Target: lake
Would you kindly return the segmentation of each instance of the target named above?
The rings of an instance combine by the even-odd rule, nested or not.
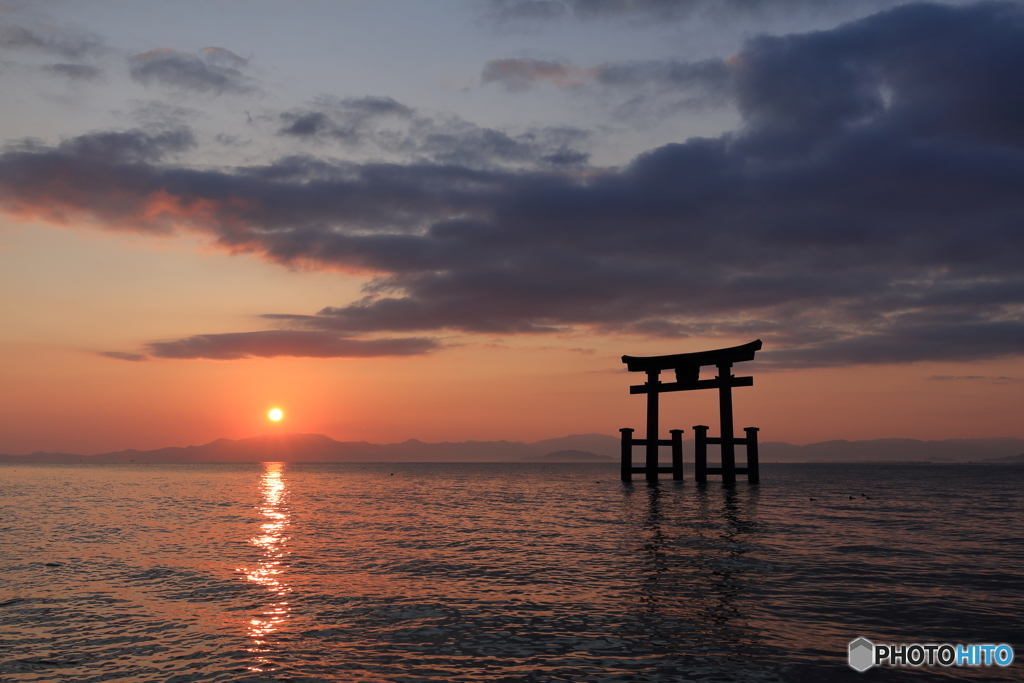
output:
[[[689,470],[686,482],[620,483],[617,465],[520,463],[226,464],[0,464],[0,681],[396,681],[775,681],[1024,680],[1024,466],[890,464],[762,464],[761,485],[696,485]],[[847,665],[847,643],[861,635],[876,643],[1010,643],[1019,659],[1007,667],[876,667],[859,674]]]

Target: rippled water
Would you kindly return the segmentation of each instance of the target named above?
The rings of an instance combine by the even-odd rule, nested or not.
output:
[[[762,485],[727,487],[663,481],[655,487],[617,482],[617,466],[526,464],[261,464],[245,465],[0,465],[0,681],[792,681],[921,679],[1024,680],[1024,467],[889,465],[762,465]],[[846,665],[846,644],[857,635],[882,643],[927,642],[1010,643],[1019,657],[1009,668],[876,668],[859,675]]]

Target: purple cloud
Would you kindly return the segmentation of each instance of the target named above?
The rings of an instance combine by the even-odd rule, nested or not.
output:
[[[218,94],[248,94],[258,90],[253,80],[244,75],[240,69],[248,61],[223,48],[209,47],[202,50],[197,56],[168,48],[163,48],[135,55],[128,58],[129,73],[133,79],[146,85],[154,83],[185,91]]]
[[[146,345],[148,357],[168,359],[194,359],[235,360],[253,358],[296,357],[321,358],[359,358],[422,355],[438,348],[436,340],[425,338],[353,339],[326,332],[283,330],[263,331],[197,335],[176,340],[153,342]],[[147,355],[116,352],[105,352],[100,355],[122,360],[137,361],[146,360]]]

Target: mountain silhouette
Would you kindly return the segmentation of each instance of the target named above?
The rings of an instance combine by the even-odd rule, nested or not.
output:
[[[414,439],[392,444],[375,444],[364,441],[354,442],[340,442],[321,434],[286,433],[282,434],[268,434],[238,440],[220,439],[199,446],[171,447],[145,451],[131,449],[88,456],[64,453],[38,452],[25,455],[0,455],[0,462],[129,462],[150,463],[173,462],[252,462],[271,461],[294,462],[375,462],[516,461],[530,456],[543,455],[554,450],[585,450],[605,455],[618,454],[619,442],[616,437],[598,434],[573,435],[530,443],[503,441],[478,441],[427,443]]]
[[[612,456],[597,454],[587,451],[568,449],[553,452],[542,455],[526,456],[522,459],[523,461],[544,462],[616,462]]]
[[[429,443],[411,439],[400,443],[376,444],[364,441],[340,442],[321,434],[284,433],[262,435],[238,440],[218,439],[207,444],[142,451],[134,449],[92,455],[46,452],[17,455],[0,455],[0,462],[127,462],[150,463],[190,462],[468,462],[551,461],[575,459],[557,454],[573,451],[608,457],[617,462],[620,451],[620,439],[616,436],[593,433],[572,435],[529,443],[509,441],[474,441]],[[924,441],[909,439],[886,439],[863,441],[836,440],[804,445],[794,445],[782,442],[767,442],[760,445],[760,462],[893,462],[902,461],[1024,463],[1024,439],[1006,438]],[[693,442],[684,442],[684,461],[693,463]],[[713,447],[708,456],[714,461],[717,453]],[[669,459],[667,448],[662,458]]]

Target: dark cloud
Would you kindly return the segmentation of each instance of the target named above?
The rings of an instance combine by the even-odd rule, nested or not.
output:
[[[374,129],[373,124],[381,119],[392,117],[403,119],[410,119],[414,113],[412,109],[389,97],[365,97],[340,99],[324,98],[317,102],[317,109],[294,110],[280,115],[283,125],[278,132],[282,135],[296,136],[301,138],[320,137],[330,137],[353,143],[362,142]]]
[[[682,89],[696,88],[720,94],[723,98],[732,94],[733,70],[726,60],[710,59],[697,62],[687,62],[676,60],[653,60],[638,62],[605,64],[586,68],[577,68],[565,63],[527,59],[497,59],[487,63],[481,73],[481,82],[486,83],[498,83],[511,91],[524,90],[539,82],[548,82],[560,87],[571,88],[590,82],[594,82],[613,87],[652,85]]]
[[[590,156],[576,148],[588,142],[589,134],[579,129],[568,127],[533,128],[517,135],[482,127],[453,116],[439,120],[423,115],[391,98],[369,97],[339,100],[321,99],[314,108],[293,110],[279,115],[283,124],[277,134],[311,140],[319,145],[330,139],[351,146],[372,146],[383,152],[415,157],[436,163],[453,164],[476,168],[490,168],[505,165],[539,164],[556,167],[578,166],[585,163]]]
[[[149,358],[142,354],[111,351],[99,352],[99,355],[114,359],[135,362],[145,361]]]
[[[697,16],[719,17],[741,15],[760,17],[776,14],[787,15],[801,11],[813,11],[832,10],[853,4],[839,0],[488,0],[488,17],[497,24],[543,22],[568,18],[583,20],[606,19],[626,19],[643,22],[656,21],[681,21]],[[873,9],[899,4],[906,0],[867,0],[857,3]]]
[[[776,351],[768,350],[758,359],[779,367],[903,363],[925,359],[935,361],[966,361],[1018,355],[1024,355],[1024,320],[1005,321],[986,317],[972,316],[969,311],[952,311],[951,319],[943,324],[896,324],[883,326],[877,333],[851,335],[837,340]]]
[[[178,90],[217,94],[247,94],[257,91],[256,82],[243,74],[241,69],[248,61],[223,48],[208,46],[195,55],[167,48],[163,48],[135,55],[128,58],[129,73],[133,79],[146,85],[155,83]]]
[[[86,81],[94,81],[99,79],[104,72],[100,69],[93,66],[81,64],[68,64],[61,63],[47,65],[43,67],[46,72],[73,80]]]
[[[299,137],[310,137],[320,135],[327,135],[344,138],[351,137],[350,133],[336,123],[325,113],[317,111],[295,111],[281,114],[281,118],[285,124],[278,133],[282,135],[291,135]]]
[[[443,330],[506,334],[573,330],[679,338],[694,335],[766,340],[765,361],[784,366],[979,359],[1024,354],[1024,89],[1024,15],[1019,5],[989,3],[966,7],[912,4],[823,32],[751,39],[736,59],[733,88],[744,125],[716,139],[697,138],[651,150],[619,170],[480,167],[443,155],[478,134],[471,128],[440,141],[434,157],[413,163],[337,163],[296,156],[265,165],[217,171],[182,168],[139,153],[95,152],[92,140],[9,150],[0,157],[0,203],[8,212],[49,220],[96,219],[111,227],[141,231],[194,230],[232,251],[253,252],[277,263],[372,273],[364,299],[309,315],[276,314],[271,318],[291,331],[353,336]]]
[[[733,104],[735,99],[735,60],[710,59],[693,62],[677,60],[651,60],[639,62],[611,63],[585,68],[580,68],[557,62],[522,59],[500,59],[487,62],[481,74],[481,83],[498,83],[510,92],[520,92],[544,82],[565,90],[575,92],[592,92],[595,87],[604,95],[612,93],[626,98],[613,108],[617,118],[635,121],[676,115],[681,109],[698,110],[708,107],[722,107]]]
[[[439,345],[434,339],[425,338],[352,339],[325,332],[285,330],[269,330],[252,332],[197,335],[177,340],[154,342],[147,345],[148,357],[168,359],[194,359],[235,360],[251,358],[294,357],[325,358],[364,358],[421,355],[436,349]],[[103,352],[104,356],[122,360],[139,361],[148,359],[146,355],[118,352]]]
[[[687,62],[676,60],[653,60],[629,63],[607,64],[599,68],[596,81],[607,89],[622,91],[630,95],[630,99],[619,107],[619,114],[628,117],[649,109],[663,115],[683,109],[699,110],[708,107],[721,107],[733,104],[736,96],[735,69],[732,60],[708,59],[695,62]]]
[[[153,162],[159,161],[169,154],[187,150],[195,146],[195,140],[190,130],[185,127],[155,133],[133,130],[122,132],[96,132],[78,136],[64,141],[55,149],[58,154],[69,158],[90,159],[100,163]]]
[[[70,29],[63,29],[52,26],[40,26],[31,28],[12,24],[0,24],[0,48],[14,50],[28,50],[44,54],[56,55],[69,59],[81,59],[92,56],[101,56],[109,51],[104,42],[99,36]]]
[[[588,161],[590,155],[577,147],[589,145],[590,133],[574,127],[554,127],[532,128],[523,133],[515,134],[483,127],[455,118],[441,121],[422,119],[415,121],[406,138],[389,145],[386,139],[383,146],[399,151],[419,155],[433,162],[475,168],[491,168],[503,166],[534,166],[567,167],[580,166]]]

